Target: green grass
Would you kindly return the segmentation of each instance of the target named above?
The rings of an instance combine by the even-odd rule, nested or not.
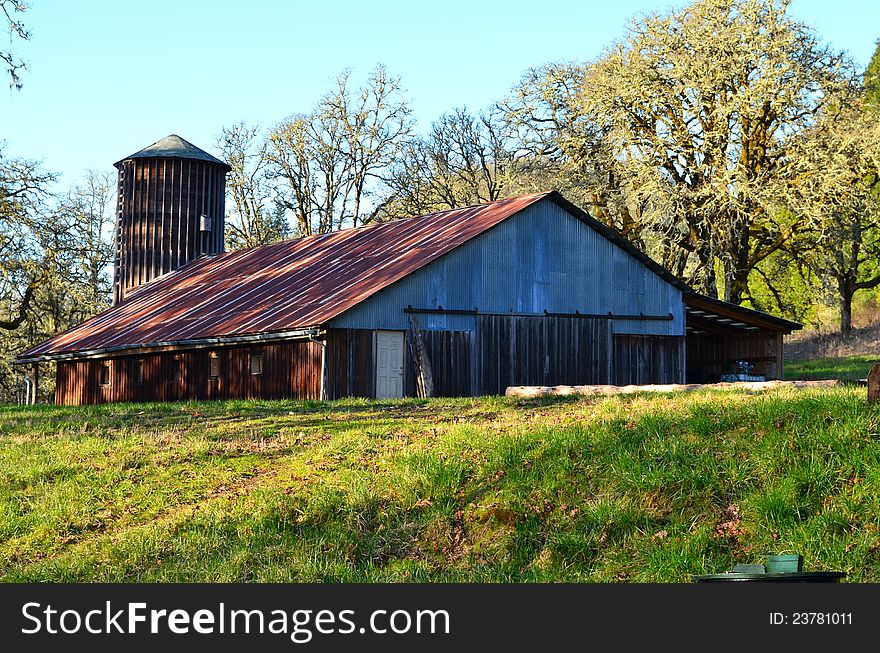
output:
[[[385,401],[192,403],[87,407],[0,407],[0,578],[6,581],[395,581],[460,582],[593,581],[688,582],[691,574],[722,572],[738,562],[761,562],[768,553],[800,552],[809,570],[843,570],[851,581],[880,581],[880,409],[867,405],[864,388],[845,387],[820,390],[783,389],[758,395],[732,390],[610,397],[498,398]]]
[[[873,365],[880,363],[880,357],[868,355],[856,355],[847,357],[833,358],[822,358],[806,360],[786,361],[784,366],[786,379],[812,380],[835,379],[850,381],[867,378],[868,373]]]

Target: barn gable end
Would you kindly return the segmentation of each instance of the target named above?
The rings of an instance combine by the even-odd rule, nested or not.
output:
[[[549,313],[639,315],[661,319],[612,319],[612,330],[614,334],[684,336],[684,308],[681,289],[661,277],[638,260],[551,199],[543,199],[468,242],[360,303],[328,323],[331,328],[366,329],[408,329],[408,316],[402,309],[408,306],[418,309],[475,310],[479,313],[526,315]],[[419,322],[424,330],[474,330],[477,316],[439,311],[420,315]]]

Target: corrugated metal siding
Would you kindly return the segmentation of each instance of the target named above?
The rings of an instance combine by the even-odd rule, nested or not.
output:
[[[408,305],[418,308],[477,309],[482,312],[507,313],[575,312],[660,315],[673,314],[672,321],[614,320],[613,331],[621,334],[684,335],[684,308],[680,291],[623,250],[552,201],[541,201],[385,289],[334,319],[329,326],[340,328],[384,329],[407,329],[408,321],[402,309]],[[426,314],[419,317],[423,330],[474,331],[476,318],[470,315]]]
[[[209,350],[205,349],[176,353],[167,353],[109,359],[111,381],[109,385],[100,385],[100,369],[108,361],[98,360],[58,362],[56,377],[56,403],[60,405],[76,405],[113,402],[160,401],[249,398],[320,398],[321,345],[311,342],[289,342],[255,348],[243,347],[216,350],[220,361],[220,377],[211,379]],[[250,373],[250,351],[261,351],[263,355],[263,373],[255,376]],[[143,360],[143,382],[137,383],[135,371],[139,360]]]

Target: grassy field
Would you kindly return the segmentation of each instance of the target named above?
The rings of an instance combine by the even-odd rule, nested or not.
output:
[[[880,357],[873,355],[851,355],[853,356],[820,358],[805,360],[796,360],[786,361],[784,366],[786,379],[801,379],[805,380],[836,379],[847,381],[852,381],[866,378],[872,366],[880,362]]]
[[[381,402],[235,402],[87,407],[0,407],[0,578],[7,581],[689,581],[691,574],[721,572],[737,562],[761,562],[769,552],[801,552],[808,570],[846,570],[849,581],[880,581],[880,409],[867,406],[864,388],[845,387],[821,391],[785,389],[755,396],[739,390],[592,398],[410,400]]]

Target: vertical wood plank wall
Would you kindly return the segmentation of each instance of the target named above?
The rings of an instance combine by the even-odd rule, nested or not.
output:
[[[423,331],[421,335],[429,361],[431,362],[435,396],[442,397],[469,396],[480,394],[476,382],[474,348],[474,333],[470,331]],[[407,331],[405,338],[404,373],[404,395],[409,396],[417,396],[416,380],[417,372],[414,362],[411,331]]]
[[[161,401],[248,398],[316,398],[320,397],[321,369],[321,345],[308,341],[267,345],[257,348],[263,352],[263,374],[257,375],[250,374],[250,347],[216,349],[220,363],[220,377],[211,378],[209,353],[208,349],[123,357],[110,360],[110,385],[100,385],[100,371],[105,362],[100,360],[58,362],[57,366],[56,403],[60,405],[74,405],[116,402]],[[143,382],[136,383],[137,360],[143,360]]]
[[[631,385],[683,383],[685,378],[684,371],[685,337],[615,335],[614,340],[614,365],[613,384],[618,385]]]
[[[610,321],[584,318],[477,316],[477,331],[421,331],[432,366],[436,396],[467,396],[502,393],[510,385],[539,385],[683,383],[687,356],[687,382],[717,381],[721,373],[729,370],[732,360],[745,359],[756,364],[756,372],[776,379],[781,372],[779,358],[781,340],[777,333],[731,337],[612,335]],[[322,345],[312,342],[304,341],[263,346],[263,375],[250,374],[250,347],[220,348],[220,377],[211,379],[209,349],[117,358],[111,361],[111,384],[100,385],[102,361],[58,362],[56,403],[66,405],[129,401],[170,401],[190,399],[271,398],[320,398]],[[326,340],[326,397],[375,397],[375,371],[374,330],[362,329],[329,329]],[[416,396],[416,378],[409,333],[405,334],[404,396]],[[137,360],[143,360],[143,383],[135,383]]]
[[[478,394],[503,394],[507,386],[524,385],[596,384],[610,382],[611,324],[609,320],[555,317],[524,317],[480,316],[477,321],[476,348],[478,358],[476,367],[478,376],[477,384]]]
[[[333,399],[352,396],[361,397],[375,397],[374,331],[363,329],[329,329],[326,335],[326,364],[327,368],[326,393],[328,399]]]

